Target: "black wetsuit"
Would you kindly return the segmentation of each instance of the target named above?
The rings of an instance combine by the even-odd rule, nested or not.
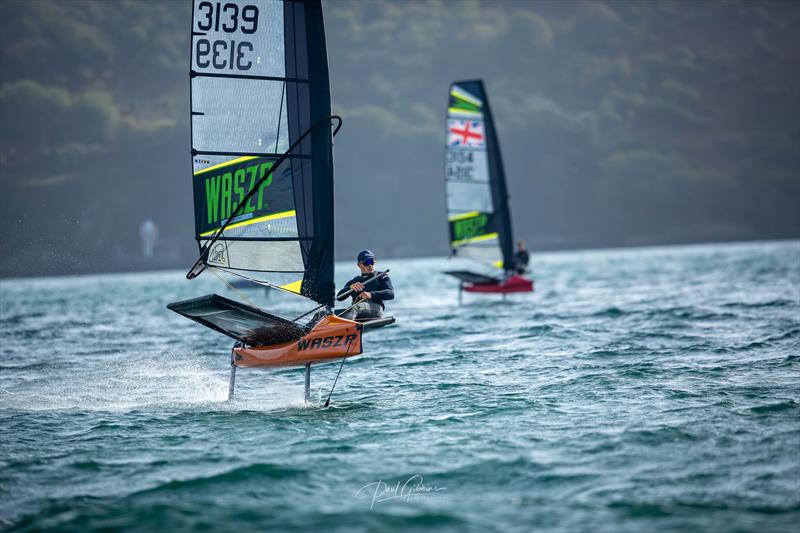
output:
[[[527,250],[518,250],[515,254],[515,269],[518,274],[523,274],[526,272],[529,262],[530,258],[529,254]]]
[[[385,308],[384,301],[394,299],[394,292],[392,282],[387,274],[376,280],[371,282],[365,286],[364,291],[369,292],[373,297],[367,301],[379,304],[383,308]],[[353,278],[345,284],[344,288],[337,293],[337,298],[347,291],[353,283],[358,282],[364,284],[377,273],[374,273],[362,274]],[[358,294],[354,292],[352,296],[354,303]]]

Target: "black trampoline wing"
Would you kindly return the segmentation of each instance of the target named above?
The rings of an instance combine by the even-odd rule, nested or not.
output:
[[[464,282],[471,283],[477,285],[493,285],[498,284],[502,281],[498,278],[468,271],[445,271],[444,273],[455,277]]]
[[[168,304],[167,308],[203,325],[237,340],[241,341],[250,346],[260,346],[276,344],[296,340],[303,336],[304,330],[294,322],[266,312],[260,309],[240,303],[215,294],[211,294],[196,298]]]

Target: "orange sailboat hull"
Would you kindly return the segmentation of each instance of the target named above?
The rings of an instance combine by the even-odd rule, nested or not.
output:
[[[333,315],[327,315],[304,336],[294,341],[267,346],[243,348],[234,348],[232,364],[239,367],[304,366],[308,364],[326,362],[333,360],[362,354],[362,326],[356,322]]]

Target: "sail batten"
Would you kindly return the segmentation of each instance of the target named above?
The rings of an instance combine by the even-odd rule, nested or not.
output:
[[[258,76],[235,74],[205,73],[200,73],[193,70],[189,72],[191,78],[201,77],[216,78],[241,79],[247,79],[267,81],[289,82],[296,83],[309,83],[309,79],[280,77],[272,76]]]
[[[264,157],[275,159],[285,156],[288,158],[297,159],[312,159],[311,155],[296,154],[294,155],[286,155],[285,153],[267,152],[255,152],[251,151],[247,152],[223,151],[212,151],[192,150],[192,155],[207,155],[230,156]]]
[[[258,280],[281,287],[330,306],[333,301],[333,168],[330,123],[318,126],[330,118],[330,95],[322,12],[319,0],[232,0],[222,3],[194,0],[192,29],[192,49],[190,70],[193,185],[195,205],[195,234],[205,266],[248,273]]]
[[[477,260],[488,265],[509,270],[513,264],[513,241],[505,180],[499,145],[487,96],[481,80],[454,82],[450,87],[447,113],[445,174],[448,222],[451,248],[456,255]]]

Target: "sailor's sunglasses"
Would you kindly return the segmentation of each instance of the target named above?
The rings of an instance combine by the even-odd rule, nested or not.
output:
[[[363,260],[362,259],[361,263],[366,266],[369,266],[374,265],[375,261],[375,259],[371,258],[367,258]]]

